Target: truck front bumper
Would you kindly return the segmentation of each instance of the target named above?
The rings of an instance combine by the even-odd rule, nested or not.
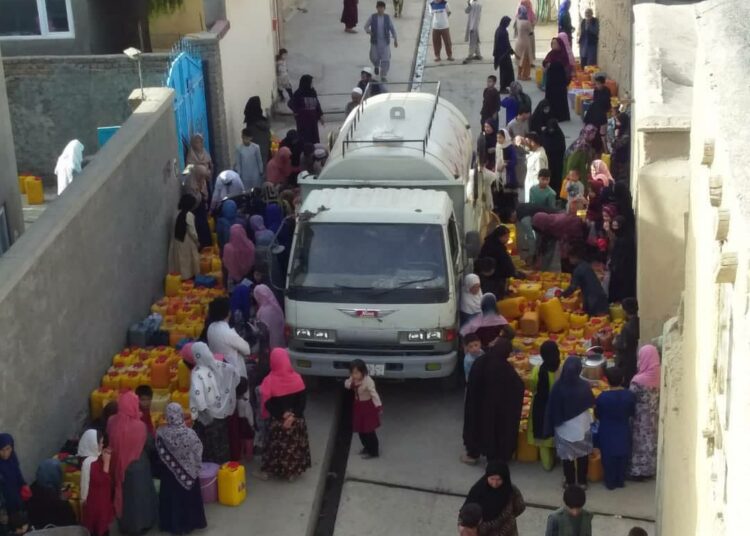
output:
[[[351,354],[339,353],[335,354],[319,353],[289,349],[289,354],[292,364],[296,371],[303,375],[333,377],[348,377],[350,373],[348,367],[349,363],[355,359],[360,359],[369,365],[383,365],[383,374],[378,374],[379,377],[395,379],[412,379],[443,378],[451,375],[456,367],[458,353],[454,350],[445,354],[417,356],[371,356],[359,354]]]

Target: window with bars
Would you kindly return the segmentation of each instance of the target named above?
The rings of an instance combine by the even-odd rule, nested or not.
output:
[[[74,31],[71,4],[71,0],[0,0],[0,39],[67,38],[74,38]]]

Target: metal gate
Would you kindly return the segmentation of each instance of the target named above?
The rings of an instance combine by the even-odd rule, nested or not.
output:
[[[202,62],[199,55],[182,47],[177,49],[169,67],[166,84],[174,90],[174,109],[178,141],[180,169],[184,169],[186,156],[189,149],[191,137],[196,134],[202,134],[206,149],[210,151],[210,145],[207,108]]]

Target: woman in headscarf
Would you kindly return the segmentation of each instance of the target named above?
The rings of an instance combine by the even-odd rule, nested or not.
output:
[[[284,218],[284,209],[276,202],[272,203],[268,203],[266,207],[264,218],[264,223],[272,232],[276,233],[282,225]]]
[[[505,338],[498,338],[494,345],[487,348],[486,353],[478,358],[471,368],[466,391],[464,412],[463,440],[466,451],[460,461],[474,465],[482,454],[490,461],[509,461],[517,445],[524,392],[524,383],[507,360],[512,350],[511,342]]]
[[[260,284],[255,287],[253,291],[253,296],[258,306],[256,315],[256,319],[267,327],[269,332],[269,341],[272,349],[279,347],[286,347],[286,342],[284,332],[284,314],[276,298],[270,288],[266,285]]]
[[[571,245],[584,241],[586,234],[586,225],[575,215],[566,213],[550,214],[541,212],[533,215],[532,220],[532,227],[537,234],[536,241],[537,250],[536,255],[536,261],[542,271],[560,271],[560,260],[566,259]]]
[[[295,170],[291,162],[292,153],[290,149],[286,147],[280,147],[276,153],[267,164],[266,175],[267,181],[275,185],[284,185],[288,183]]]
[[[158,522],[158,508],[156,492],[153,482],[149,453],[153,445],[147,433],[146,426],[140,418],[139,401],[137,396],[130,390],[118,396],[118,413],[109,419],[107,432],[112,453],[111,467],[114,484],[114,507],[121,532],[131,535],[139,535],[153,527]]]
[[[186,159],[186,163],[195,166],[203,166],[209,171],[209,179],[213,177],[213,162],[210,154],[205,146],[203,134],[197,133],[190,138],[190,147],[189,147]]]
[[[623,387],[628,388],[632,379],[635,375],[638,369],[637,361],[638,347],[640,336],[640,326],[638,302],[634,296],[627,297],[622,300],[622,306],[626,317],[626,321],[620,333],[614,337],[613,344],[615,351],[615,365],[623,371]]]
[[[524,93],[521,83],[516,80],[511,82],[509,88],[510,94],[501,100],[500,105],[506,109],[506,125],[516,118],[518,114],[526,111],[531,112],[531,100],[529,96]]]
[[[638,353],[638,372],[632,379],[630,385],[630,391],[634,393],[636,398],[635,416],[632,422],[632,452],[629,473],[631,479],[644,480],[656,476],[656,462],[658,438],[660,375],[660,357],[657,348],[652,345],[644,345]]]
[[[629,182],[630,146],[630,116],[626,113],[622,112],[615,115],[615,126],[614,139],[611,144],[612,150],[611,162],[612,168],[612,173],[616,181]]]
[[[550,104],[546,99],[542,99],[537,105],[532,114],[529,123],[529,128],[530,132],[535,132],[542,135],[546,132],[550,118],[552,118]]]
[[[246,277],[250,275],[255,261],[255,246],[248,238],[245,230],[242,225],[234,224],[230,229],[230,237],[229,242],[225,245],[222,256],[223,265],[227,272],[229,283],[228,288],[232,288]]]
[[[224,199],[242,195],[245,191],[245,187],[242,181],[240,174],[233,170],[225,170],[218,175],[213,193],[210,207],[212,212],[219,206]]]
[[[72,526],[77,524],[76,516],[70,503],[61,496],[62,490],[63,476],[61,464],[57,459],[47,459],[40,464],[37,470],[35,482],[31,486],[32,496],[27,505],[27,509],[30,525],[36,529],[43,529],[49,525],[60,526]]]
[[[245,220],[239,214],[236,202],[230,199],[223,202],[220,210],[220,214],[216,220],[216,231],[218,244],[221,253],[230,238],[231,226],[238,225],[244,226]]]
[[[482,291],[480,282],[480,278],[475,274],[472,273],[465,275],[461,295],[460,308],[461,324],[462,326],[473,317],[481,313],[481,309]]]
[[[478,533],[487,536],[519,536],[516,520],[525,510],[526,506],[520,490],[512,484],[508,466],[505,462],[492,460],[488,463],[484,476],[473,485],[466,498],[464,505],[475,504],[481,506],[482,518]]]
[[[519,188],[517,169],[517,148],[514,144],[508,129],[504,128],[498,130],[496,150],[496,172],[503,182],[505,191],[515,191]]]
[[[551,390],[556,378],[556,373],[560,366],[560,352],[556,342],[549,340],[543,343],[540,348],[540,353],[543,363],[533,368],[529,381],[530,385],[529,389],[533,396],[531,404],[531,413],[528,422],[528,440],[529,444],[538,446],[542,465],[546,471],[550,471],[554,468],[555,460],[554,440],[552,436],[545,435],[544,430],[545,418]]]
[[[592,125],[585,125],[581,131],[578,138],[569,146],[565,153],[564,176],[572,169],[578,170],[581,182],[587,187],[589,170],[591,163],[602,154],[595,149],[596,142],[599,138],[597,128]]]
[[[636,222],[633,207],[633,199],[627,182],[619,181],[614,184],[612,199],[617,208],[618,214],[624,218],[623,225],[623,229],[634,234],[635,236],[636,228]]]
[[[604,177],[602,182],[605,187],[610,186],[614,184],[614,180],[612,176],[606,163],[600,159],[596,159],[592,161],[590,168],[590,175],[592,178],[598,175],[602,175]]]
[[[82,436],[79,442],[77,456],[82,459],[81,470],[80,498],[81,502],[81,524],[88,529],[93,536],[103,536],[109,531],[109,527],[114,518],[114,510],[111,496],[112,482],[110,470],[111,452],[109,448],[103,450],[103,433],[95,429],[89,429]]]
[[[291,162],[293,166],[298,167],[300,166],[300,161],[304,145],[300,139],[296,130],[290,128],[287,132],[283,140],[280,142],[279,147],[286,147],[290,149],[292,153]]]
[[[526,9],[527,16],[532,28],[531,29],[531,37],[530,41],[531,47],[531,67],[535,67],[534,66],[536,55],[535,44],[534,29],[537,23],[537,16],[534,10],[531,0],[520,0],[517,10],[517,19],[521,8],[522,7]]]
[[[301,376],[295,372],[291,364],[287,350],[279,347],[271,351],[270,360],[270,371],[260,386],[262,417],[270,420],[268,443],[263,452],[262,472],[258,477],[266,479],[272,476],[293,481],[311,466],[311,461],[307,428],[304,416],[306,401],[305,386]]]
[[[82,170],[82,165],[84,146],[78,139],[69,142],[58,159],[54,172],[57,178],[58,197],[71,184],[75,176],[79,175]]]
[[[303,75],[300,79],[299,86],[289,103],[290,107],[294,113],[300,139],[304,143],[316,143],[320,142],[320,138],[318,128],[318,123],[324,125],[323,114],[316,90],[312,87],[313,79],[312,75]]]
[[[568,60],[568,68],[567,73],[570,80],[575,71],[576,61],[572,49],[571,43],[567,34],[563,32],[560,32],[557,37],[558,37],[562,44],[566,53]]]
[[[207,525],[201,493],[199,475],[201,466],[203,447],[196,433],[185,425],[182,407],[174,402],[167,405],[165,412],[166,424],[157,430],[156,441],[157,454],[161,464],[160,470],[159,511],[159,526],[161,531],[173,534],[188,534],[194,530],[206,528]]]
[[[528,18],[528,14],[527,9],[523,6],[519,6],[516,25],[517,36],[514,49],[518,65],[518,80],[530,80],[530,68],[532,61],[532,49],[531,42],[533,38],[533,27]]]
[[[191,279],[200,273],[200,263],[199,242],[195,224],[195,218],[191,211],[196,203],[195,198],[189,195],[183,195],[180,200],[178,207],[179,212],[176,218],[173,234],[170,241],[168,269],[170,273],[179,273],[183,280]]]
[[[201,249],[212,245],[211,231],[208,222],[208,203],[209,199],[208,186],[211,180],[211,174],[206,166],[198,164],[191,168],[183,190],[184,194],[191,195],[196,201],[192,211],[195,221],[195,226]]]
[[[14,438],[10,434],[4,433],[0,433],[0,491],[5,501],[5,508],[8,514],[11,514],[23,510],[23,500],[30,496],[30,489],[23,477],[18,459],[15,450]]]
[[[268,268],[269,247],[274,238],[274,233],[265,227],[263,215],[255,215],[250,217],[250,226],[253,236],[256,248],[255,253],[255,268]]]
[[[543,65],[546,69],[545,98],[549,102],[552,116],[561,122],[570,120],[570,115],[567,94],[567,88],[569,80],[569,60],[563,44],[559,38],[556,37],[551,40],[551,49],[543,61]]]
[[[499,70],[499,87],[500,93],[507,93],[510,83],[515,80],[513,65],[511,57],[514,53],[510,43],[508,28],[511,22],[511,17],[504,16],[495,32],[493,53],[494,61],[494,68]]]
[[[252,96],[247,102],[244,111],[244,123],[254,143],[259,146],[264,167],[270,156],[271,142],[271,130],[269,120],[264,116],[261,104],[261,100],[259,96]]]
[[[189,348],[196,364],[191,373],[190,409],[194,423],[194,429],[203,444],[203,461],[223,464],[230,460],[229,434],[227,420],[236,410],[236,389],[240,381],[240,373],[232,364],[217,360],[204,342],[196,342]]]
[[[483,130],[480,134],[477,143],[477,151],[480,161],[486,169],[495,170],[496,164],[496,147],[497,135],[495,131],[494,121],[489,120],[484,122],[483,126]]]
[[[580,377],[582,370],[582,361],[576,357],[566,359],[559,379],[552,388],[547,406],[544,430],[546,436],[553,436],[558,458],[562,460],[566,486],[577,485],[585,488],[587,484],[588,458],[593,449],[591,429],[592,417],[590,410],[594,405],[594,398],[589,383]]]
[[[560,4],[557,17],[558,25],[558,32],[565,32],[572,43],[572,34],[574,29],[572,25],[572,21],[570,13],[571,1],[569,0],[563,0]]]
[[[550,186],[556,193],[559,197],[561,190],[563,177],[564,157],[566,149],[565,136],[555,118],[550,118],[542,136],[543,146],[547,155],[548,162],[550,173]]]

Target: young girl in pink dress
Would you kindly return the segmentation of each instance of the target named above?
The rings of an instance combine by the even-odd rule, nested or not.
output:
[[[350,363],[350,376],[345,382],[345,388],[354,390],[353,423],[353,432],[358,433],[363,446],[361,456],[366,459],[379,457],[379,442],[375,431],[380,425],[380,415],[382,411],[382,403],[376,389],[374,380],[369,376],[367,366],[362,360],[356,359]]]

